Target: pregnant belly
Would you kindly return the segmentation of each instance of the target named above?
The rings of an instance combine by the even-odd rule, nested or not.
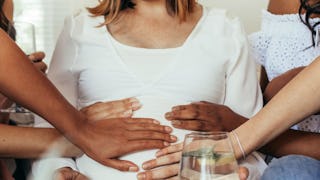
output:
[[[190,103],[181,100],[177,100],[170,98],[162,98],[150,96],[143,96],[137,97],[142,104],[142,108],[134,113],[134,117],[144,117],[153,118],[159,121],[162,125],[166,125],[171,126],[170,122],[164,118],[164,114],[169,111],[170,111],[173,106],[178,105]],[[136,172],[132,173],[133,172],[121,172],[117,170],[103,166],[85,155],[77,159],[77,164],[79,171],[86,175],[91,179],[96,180],[106,180],[104,179],[113,180],[127,180],[136,179]],[[140,171],[142,170],[141,166],[143,162],[155,158],[155,152],[158,150],[147,150],[145,151],[137,152],[121,157],[120,159],[132,161],[140,167]],[[189,132],[185,130],[174,129],[172,134],[177,136],[179,142],[183,141],[185,134]],[[122,146],[125,148],[125,145]]]

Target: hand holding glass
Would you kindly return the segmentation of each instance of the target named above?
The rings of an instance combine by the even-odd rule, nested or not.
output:
[[[237,172],[238,166],[231,143],[228,133],[224,132],[194,132],[185,136],[184,145],[182,154],[182,158],[180,164],[180,171],[179,175],[181,180],[238,180],[239,178]]]

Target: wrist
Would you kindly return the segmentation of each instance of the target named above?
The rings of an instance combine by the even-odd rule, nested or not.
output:
[[[81,145],[85,139],[83,136],[84,135],[86,131],[87,121],[85,116],[79,111],[76,111],[76,109],[74,114],[73,112],[73,116],[69,117],[67,120],[59,129],[63,136],[67,138],[70,142],[74,144],[80,148],[82,148]]]
[[[223,111],[222,113],[226,115],[221,117],[225,117],[223,122],[225,122],[224,128],[229,132],[235,129],[240,126],[248,120],[248,119],[236,113],[230,108],[228,106],[224,106]]]

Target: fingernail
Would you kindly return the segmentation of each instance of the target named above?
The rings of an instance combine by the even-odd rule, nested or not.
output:
[[[166,126],[165,129],[166,132],[172,132],[172,128],[168,126]]]
[[[142,106],[140,103],[141,102],[133,102],[131,106],[133,107],[131,108],[138,108]]]
[[[126,116],[128,116],[132,115],[132,110],[127,110],[129,111],[125,111],[123,114]]]
[[[143,173],[139,173],[137,176],[138,179],[141,180],[145,179],[146,177],[147,176]]]
[[[140,101],[136,98],[131,98],[130,97],[129,102],[133,103],[134,102],[138,102]]]
[[[179,121],[172,121],[172,125],[180,125],[182,123]]]
[[[129,171],[131,172],[135,172],[139,170],[138,167],[137,167],[131,166],[133,167],[129,167]]]
[[[179,107],[174,107],[173,106],[172,111],[176,111],[180,109]]]
[[[160,122],[156,120],[153,120],[153,123],[156,124],[160,124]]]
[[[147,169],[149,166],[149,164],[147,163],[143,164],[142,167],[143,169]]]
[[[169,146],[170,144],[168,142],[164,142],[164,146]]]
[[[166,119],[167,118],[170,118],[174,115],[170,112],[169,112],[165,114]]]
[[[176,141],[177,139],[177,137],[172,135],[170,137],[171,140]]]

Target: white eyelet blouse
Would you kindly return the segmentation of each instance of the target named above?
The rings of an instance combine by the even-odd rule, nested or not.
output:
[[[262,21],[261,30],[249,36],[250,44],[251,42],[252,53],[257,62],[263,66],[267,73],[269,81],[287,71],[297,67],[309,65],[314,59],[320,55],[320,46],[312,47],[312,40],[311,31],[300,21],[299,14],[279,15],[275,15],[263,9],[262,16]],[[320,133],[320,116],[315,116],[315,115],[308,118],[296,126],[299,130],[316,132]],[[314,23],[320,20],[320,18],[313,18],[310,23]]]

